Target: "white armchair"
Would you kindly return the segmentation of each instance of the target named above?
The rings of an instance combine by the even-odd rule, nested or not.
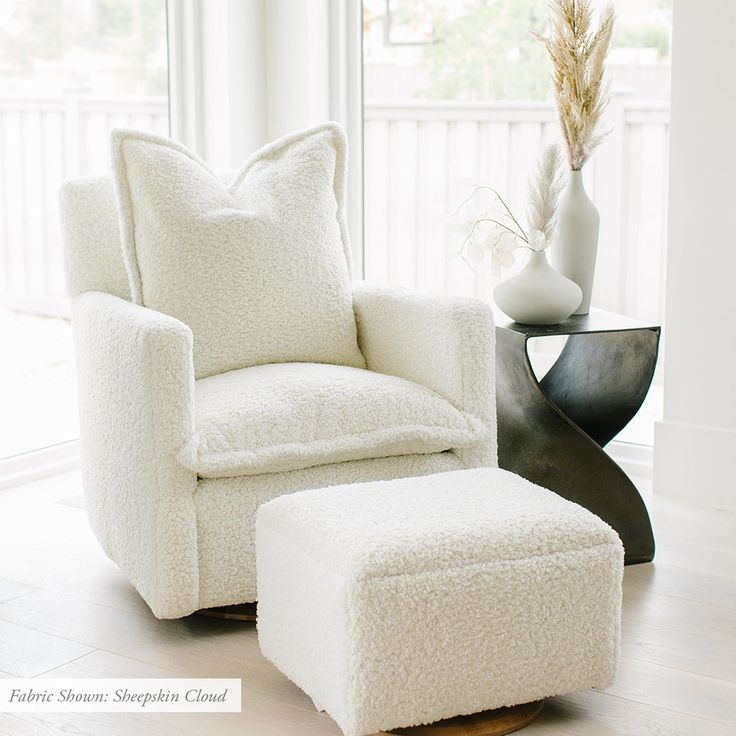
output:
[[[434,473],[458,468],[496,465],[495,406],[493,367],[494,328],[491,310],[471,299],[421,295],[394,288],[355,284],[354,298],[359,344],[369,370],[316,364],[281,364],[248,368],[195,381],[191,329],[177,319],[131,303],[122,259],[111,180],[103,178],[67,183],[61,197],[69,286],[74,299],[73,316],[79,385],[83,483],[90,523],[105,551],[127,575],[158,618],[176,618],[203,608],[253,601],[256,597],[254,527],[257,507],[279,494],[320,486]],[[307,441],[317,425],[339,421],[341,415],[362,431],[344,435],[338,445]],[[258,448],[258,462],[251,451],[267,430],[280,440],[275,448]],[[370,421],[381,422],[379,433],[370,433]],[[396,434],[385,435],[384,426],[396,426]]]

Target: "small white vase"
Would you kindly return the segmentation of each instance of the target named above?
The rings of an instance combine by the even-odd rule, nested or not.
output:
[[[574,313],[580,315],[589,313],[597,252],[600,216],[597,209],[586,193],[583,182],[582,171],[569,171],[569,178],[559,200],[558,214],[557,237],[551,249],[552,264],[559,273],[575,282],[582,289],[582,301]]]
[[[561,275],[550,266],[544,251],[532,251],[524,268],[512,277],[498,284],[494,290],[494,299],[499,308],[516,322],[534,325],[549,325],[556,324],[569,317],[577,308],[582,297],[581,289],[577,284]]]

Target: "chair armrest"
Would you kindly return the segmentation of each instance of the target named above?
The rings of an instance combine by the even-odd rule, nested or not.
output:
[[[87,292],[73,299],[73,322],[79,388],[80,430],[84,490],[91,524],[106,552],[126,572],[159,618],[177,617],[195,610],[198,598],[197,560],[196,524],[193,497],[197,475],[179,465],[176,454],[194,431],[194,377],[191,330],[178,320],[103,292]]]
[[[369,369],[407,379],[431,389],[451,402],[454,406],[483,420],[493,431],[493,453],[495,465],[495,389],[494,366],[495,333],[492,309],[477,299],[418,293],[396,287],[359,282],[354,285],[353,295],[359,343]]]

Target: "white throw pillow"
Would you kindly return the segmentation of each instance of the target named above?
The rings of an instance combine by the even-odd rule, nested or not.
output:
[[[189,325],[193,332],[195,374],[198,378],[259,364],[299,361],[365,366],[358,344],[350,280],[350,250],[344,213],[346,139],[338,125],[326,124],[285,137],[259,150],[247,161],[228,188],[200,158],[173,140],[137,131],[115,130],[112,134],[113,171],[120,218],[123,252],[134,302],[175,317]]]

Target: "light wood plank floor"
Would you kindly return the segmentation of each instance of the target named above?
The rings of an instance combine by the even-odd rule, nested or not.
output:
[[[89,531],[82,505],[79,473],[73,472],[0,492],[0,677],[242,677],[243,684],[241,714],[0,714],[0,734],[11,736],[73,734],[80,736],[165,736],[199,734],[210,736],[338,736],[341,731],[327,715],[316,712],[310,700],[260,655],[254,626],[195,617],[176,621],[157,621],[113,564],[106,559]],[[658,544],[656,563],[626,568],[625,578],[622,664],[616,683],[605,692],[592,691],[549,700],[540,719],[523,731],[526,736],[730,736],[736,735],[736,513],[685,505],[647,494]]]

